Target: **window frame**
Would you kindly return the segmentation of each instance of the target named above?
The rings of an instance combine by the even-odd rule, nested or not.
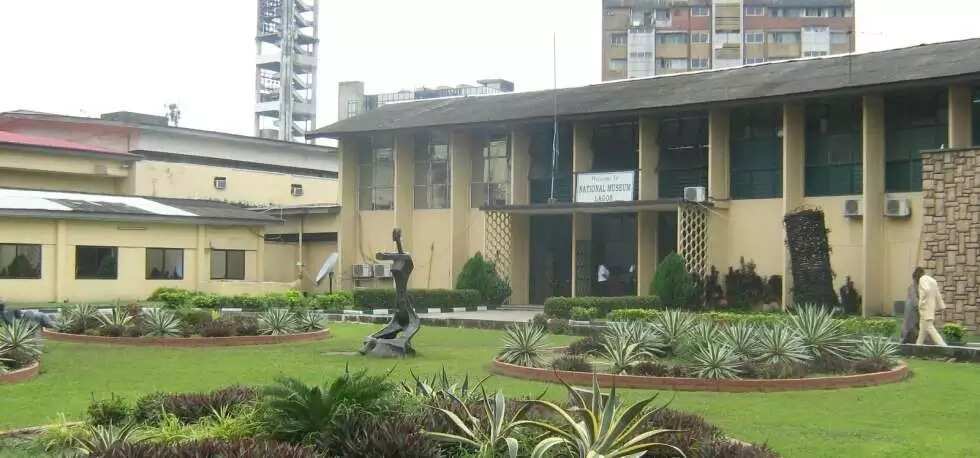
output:
[[[145,250],[145,263],[146,273],[145,280],[174,281],[184,280],[185,265],[184,262],[184,248],[147,247]],[[150,254],[151,250],[156,251],[161,251],[164,270],[166,269],[167,263],[168,253],[176,252],[179,253],[179,276],[175,277],[158,277],[151,276],[150,269]]]
[[[210,278],[212,280],[245,280],[247,267],[247,250],[239,249],[211,249]],[[228,277],[229,253],[241,253],[242,264],[241,273],[241,278],[233,277]],[[224,253],[225,257],[224,262],[224,276],[220,277],[215,276],[214,267],[214,257],[216,253]]]
[[[729,177],[730,195],[733,200],[764,199],[782,198],[782,173],[784,132],[784,123],[781,105],[759,105],[734,109],[731,118]],[[772,174],[771,189],[764,192],[757,192],[754,175]],[[755,160],[756,164],[761,162],[767,165],[741,165],[738,155],[748,154],[747,150],[751,150],[753,155],[768,154],[761,161]],[[751,182],[749,188],[743,189],[736,186],[743,181],[736,178],[741,174],[748,174]],[[760,151],[760,145],[752,145],[761,142],[772,142],[779,143],[770,151]],[[742,123],[747,135],[743,135],[736,129],[737,123]],[[764,135],[758,135],[759,132],[772,132]]]
[[[745,8],[745,16],[754,17],[758,17],[766,15],[765,7],[756,5],[746,5]],[[757,10],[757,14],[750,13]]]
[[[687,45],[690,41],[690,34],[682,32],[661,32],[655,34],[656,44],[661,45]],[[672,39],[669,41],[665,40],[668,38]]]
[[[627,46],[628,42],[628,33],[622,32],[610,32],[610,45],[613,47],[623,47]],[[616,38],[622,38],[620,40]]]
[[[501,129],[490,129],[481,134],[481,143],[480,156],[473,161],[472,179],[470,189],[471,207],[478,208],[490,205],[494,189],[504,188],[504,199],[502,203],[496,202],[492,205],[505,205],[511,203],[512,158],[511,132]],[[506,160],[506,179],[502,181],[489,181],[488,171],[492,163],[501,160]],[[505,155],[491,154],[493,150],[490,144],[501,140],[505,142]],[[478,199],[478,192],[482,193],[483,199]]]
[[[706,17],[710,16],[710,11],[709,7],[702,5],[696,5],[692,6],[691,5],[690,14],[693,17]],[[699,12],[703,12],[705,14],[696,14]]]
[[[711,35],[709,31],[692,31],[690,33],[689,44],[709,44]],[[701,40],[696,40],[695,37],[704,37],[703,41]]]
[[[416,136],[415,141],[415,155],[413,191],[413,208],[423,210],[438,210],[451,208],[452,171],[452,151],[449,132],[442,131],[428,131]],[[440,187],[445,188],[445,200],[443,205],[433,205],[434,190]],[[433,159],[433,147],[445,145],[445,160]],[[445,168],[445,183],[435,183],[433,179],[434,175],[433,171]],[[444,143],[433,143],[434,132],[444,137]],[[419,167],[423,167],[425,171],[424,181],[420,185]],[[425,206],[419,206],[420,191],[425,193]]]
[[[691,70],[702,70],[710,68],[710,58],[706,57],[690,57],[689,68]],[[703,66],[699,65],[695,65],[696,61],[699,64],[703,62],[704,64]]]
[[[745,32],[744,42],[747,44],[765,44],[765,32],[761,30],[749,30]],[[754,37],[758,37],[758,41],[750,41],[749,38],[750,36]]]
[[[922,192],[922,157],[917,154],[926,149],[938,149],[941,145],[948,144],[949,109],[948,90],[945,88],[933,89],[915,90],[889,94],[885,95],[885,191],[889,193],[908,192]],[[907,157],[896,158],[896,150],[910,146],[908,139],[896,139],[892,137],[911,130],[931,129],[935,140],[929,145],[914,152],[909,152]],[[942,112],[944,119],[934,118],[925,123],[926,117],[916,118],[908,116],[895,120],[892,115],[896,113],[894,105],[902,98],[906,99],[905,108],[897,110],[902,114],[908,115],[916,111],[907,107],[914,107],[924,112],[925,102],[934,103],[934,113]],[[908,177],[897,183],[891,171],[904,166]]]
[[[861,195],[863,191],[863,107],[860,99],[831,99],[807,104],[805,110],[804,197],[819,197]],[[835,149],[842,143],[853,145],[849,160],[839,160],[841,151]],[[833,181],[835,170],[840,178],[840,171],[847,171],[848,181],[843,183]],[[844,118],[841,113],[846,110],[850,112],[850,123],[846,124],[838,122]],[[828,181],[822,183],[815,182],[818,176]],[[816,131],[812,128],[815,124],[820,125]]]
[[[627,59],[617,58],[611,58],[607,63],[607,70],[611,72],[627,72]]]
[[[118,247],[112,246],[80,245],[76,245],[75,256],[75,279],[82,280],[117,280],[119,271],[119,252]],[[79,260],[81,257],[79,252],[84,249],[109,250],[114,260],[114,268],[111,276],[107,275],[101,275],[97,273],[90,275],[83,275],[80,271],[80,265]],[[95,264],[99,267],[102,263],[102,258],[97,258]]]
[[[361,151],[358,156],[358,193],[357,198],[359,211],[394,211],[395,203],[394,194],[395,142],[394,137],[390,135],[372,136],[368,151]],[[379,185],[375,180],[375,176],[381,165],[387,165],[390,171],[391,181]],[[390,192],[392,197],[389,205],[379,205],[378,192]],[[389,151],[388,159],[379,159],[381,151]],[[370,205],[365,205],[365,193],[370,194]],[[365,170],[369,170],[370,180],[366,180]]]
[[[12,263],[20,254],[20,249],[25,248],[37,248],[38,260],[37,265],[35,269],[37,273],[29,276],[15,275],[0,275],[0,280],[12,280],[35,279],[41,279],[43,275],[43,246],[39,244],[11,243],[0,243],[0,249],[7,247],[13,247],[14,251],[14,257],[11,262]],[[7,266],[0,266],[0,272],[3,272],[9,265]]]

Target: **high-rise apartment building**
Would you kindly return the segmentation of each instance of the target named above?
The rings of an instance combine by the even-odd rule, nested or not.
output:
[[[811,57],[850,52],[854,51],[854,0],[602,0],[602,76],[604,81],[734,66],[803,57]]]

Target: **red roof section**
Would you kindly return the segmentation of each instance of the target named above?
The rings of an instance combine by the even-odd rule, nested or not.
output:
[[[10,144],[23,146],[49,148],[82,152],[117,155],[127,157],[139,157],[138,155],[125,152],[114,151],[104,148],[61,139],[46,137],[29,136],[6,131],[0,131],[0,144]]]

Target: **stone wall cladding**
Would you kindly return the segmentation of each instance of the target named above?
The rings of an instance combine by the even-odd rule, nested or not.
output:
[[[960,323],[970,331],[976,333],[980,324],[980,244],[980,149],[958,149],[956,150],[930,151],[923,153],[923,204],[924,212],[920,258],[928,273],[932,273],[941,287],[948,309],[936,320]]]
[[[329,328],[319,331],[278,336],[265,335],[253,336],[209,337],[109,337],[61,333],[46,329],[42,331],[42,336],[51,340],[79,343],[88,343],[131,346],[186,347],[217,347],[263,345],[321,340],[329,337],[330,333]]]

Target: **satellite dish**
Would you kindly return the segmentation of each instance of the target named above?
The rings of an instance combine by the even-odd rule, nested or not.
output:
[[[316,277],[315,281],[316,285],[320,285],[321,281],[327,276],[333,272],[338,260],[338,253],[334,252],[328,256],[323,264]]]

